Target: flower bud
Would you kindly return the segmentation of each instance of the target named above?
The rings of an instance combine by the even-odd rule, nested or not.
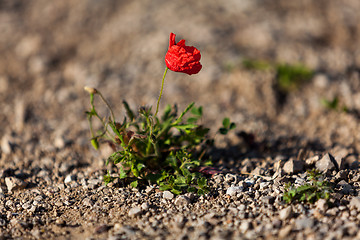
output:
[[[97,92],[97,90],[96,89],[91,87],[85,86],[84,89],[86,91],[90,94],[96,94]]]

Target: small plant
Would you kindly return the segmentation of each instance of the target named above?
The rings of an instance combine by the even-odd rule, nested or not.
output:
[[[313,71],[304,66],[300,64],[296,65],[282,64],[280,64],[276,66],[276,70],[277,76],[276,78],[279,90],[285,92],[293,91],[294,90],[298,89],[301,85],[310,80],[313,75]]]
[[[328,100],[324,98],[322,100],[321,98],[321,103],[322,103],[324,107],[330,110],[341,111],[345,112],[349,112],[349,110],[346,106],[342,106],[342,108],[339,103],[339,99],[338,97],[334,97],[332,100]]]
[[[211,160],[206,157],[206,151],[212,144],[214,140],[208,137],[209,128],[204,127],[200,123],[203,113],[202,107],[196,107],[194,103],[189,104],[186,109],[179,114],[176,105],[172,107],[168,105],[160,118],[158,115],[159,105],[163,89],[165,77],[168,69],[173,71],[186,73],[190,75],[198,73],[202,67],[200,63],[200,51],[193,47],[185,45],[185,39],[175,43],[175,34],[171,33],[169,48],[165,58],[166,67],[156,108],[154,115],[151,107],[143,107],[137,112],[132,110],[125,100],[123,104],[126,114],[122,122],[116,122],[112,109],[101,93],[97,89],[86,87],[85,90],[89,91],[91,108],[87,113],[91,135],[91,142],[94,148],[98,149],[100,141],[107,142],[113,147],[114,153],[108,158],[107,163],[113,162],[118,168],[118,176],[108,174],[103,177],[106,184],[118,178],[134,187],[144,183],[155,183],[159,185],[161,190],[169,190],[178,195],[184,191],[202,193],[208,192],[207,180],[199,171],[200,167],[211,164]],[[99,116],[94,104],[94,95],[98,95],[111,112],[108,119]],[[235,128],[235,124],[226,117],[219,132],[224,134]],[[94,131],[92,123],[94,117],[102,123],[102,129],[98,132]]]
[[[313,203],[320,199],[324,199],[328,200],[330,197],[330,193],[333,191],[328,182],[323,180],[320,172],[316,169],[309,171],[308,170],[307,175],[309,183],[307,183],[298,187],[294,187],[293,185],[287,184],[285,187],[285,192],[283,196],[284,201],[290,203],[294,201],[305,202]]]
[[[271,69],[271,64],[270,64],[265,61],[260,60],[244,59],[242,62],[243,66],[248,69],[260,70],[264,70]]]
[[[292,65],[288,64],[272,64],[261,60],[257,60],[245,59],[242,63],[245,68],[255,70],[265,70],[272,69],[276,74],[275,83],[278,90],[285,93],[298,89],[301,85],[310,80],[313,75],[313,71],[306,67],[301,64],[296,64]]]

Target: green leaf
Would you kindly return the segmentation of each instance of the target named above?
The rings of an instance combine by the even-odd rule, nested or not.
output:
[[[193,107],[195,103],[193,101],[192,103],[188,105],[186,109],[183,111],[179,117],[172,125],[176,125],[181,122],[184,115]]]
[[[196,123],[198,120],[199,119],[195,117],[191,117],[187,119],[187,123],[192,124]]]
[[[138,185],[138,181],[136,180],[130,183],[130,185],[131,187],[136,188]]]
[[[220,128],[219,130],[220,134],[225,135],[228,133],[228,129],[224,128]]]
[[[229,129],[230,123],[230,119],[228,118],[224,118],[223,121],[223,127],[227,129],[228,127]]]
[[[182,192],[178,190],[174,189],[169,190],[176,195],[180,195]]]
[[[122,179],[126,178],[127,176],[127,174],[124,170],[122,166],[119,166],[119,178]]]
[[[236,128],[236,124],[232,122],[230,125],[229,129],[232,130]]]
[[[159,190],[161,191],[165,191],[171,189],[171,186],[167,184],[163,184],[165,185],[160,185]]]
[[[203,112],[202,111],[202,107],[201,106],[197,108],[195,107],[192,108],[191,111],[192,114],[197,116],[199,118],[202,116]]]
[[[135,116],[133,112],[130,108],[128,104],[125,100],[123,100],[123,104],[125,108],[127,114],[130,119],[130,121],[133,121],[135,118]]]
[[[200,188],[206,188],[207,186],[207,179],[203,177],[199,179],[198,180],[197,182]]]
[[[186,130],[195,128],[198,126],[195,124],[184,124],[182,125],[175,125],[174,127],[177,129],[182,130]]]
[[[91,143],[95,150],[98,150],[99,149],[99,145],[98,140],[97,138],[93,138],[92,140],[91,138]]]

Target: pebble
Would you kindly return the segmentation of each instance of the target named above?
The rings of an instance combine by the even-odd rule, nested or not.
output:
[[[284,165],[283,168],[284,172],[288,174],[292,174],[297,173],[302,171],[304,167],[304,161],[300,160],[289,159]]]
[[[341,180],[338,184],[341,188],[340,192],[343,194],[347,195],[350,194],[351,190],[352,190],[352,186],[345,181],[346,180]]]
[[[336,169],[336,168],[334,163],[336,162],[334,158],[331,154],[327,153],[321,158],[321,159],[317,161],[315,165],[318,170],[322,172],[326,171],[327,170],[331,170]]]
[[[14,177],[6,177],[5,179],[5,183],[9,192],[11,192],[15,190],[20,190],[25,188],[27,184],[25,182],[18,178]]]
[[[84,198],[82,202],[84,206],[91,207],[95,204],[94,203],[90,198]]]
[[[189,198],[183,195],[181,195],[176,198],[174,204],[175,202],[175,205],[179,206],[191,204],[189,203],[191,202]]]
[[[169,191],[164,191],[163,194],[163,198],[168,199],[173,199],[174,198],[174,194]]]
[[[234,196],[238,194],[239,193],[243,192],[244,188],[240,186],[232,186],[228,188],[226,192],[227,195]]]
[[[316,204],[316,209],[321,210],[319,211],[325,212],[328,208],[327,200],[323,199],[319,199],[316,203],[315,206]]]
[[[4,135],[1,140],[1,151],[5,154],[10,154],[12,151],[12,145],[13,145],[10,140],[10,137],[8,135]]]
[[[312,228],[314,226],[315,222],[313,218],[311,218],[304,216],[302,216],[298,218],[295,221],[295,229],[298,230],[302,230],[308,228]]]
[[[273,204],[275,200],[275,197],[271,196],[263,196],[265,197],[261,197],[263,198],[261,199],[263,204]]]
[[[349,206],[357,209],[360,211],[360,197],[352,197],[351,201],[350,202]]]
[[[251,229],[253,227],[251,222],[249,221],[245,221],[241,222],[241,223],[239,228],[242,233],[244,233]]]
[[[291,218],[293,214],[293,210],[291,205],[279,211],[279,216],[281,220],[286,220]]]
[[[76,180],[76,175],[68,174],[70,175],[67,175],[64,181],[65,184],[69,184],[71,182]]]
[[[128,214],[130,217],[134,217],[139,216],[142,212],[141,208],[139,207],[134,207],[130,209],[128,213]]]
[[[150,207],[148,203],[144,202],[141,206],[141,208],[143,211],[147,211],[149,208]]]

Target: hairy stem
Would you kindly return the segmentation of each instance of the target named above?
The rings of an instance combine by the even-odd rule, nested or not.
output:
[[[166,67],[162,80],[161,88],[159,97],[157,102],[157,106],[155,114],[155,118],[157,115],[158,111],[160,102],[162,95],[164,84],[165,77],[167,73],[168,67]]]

